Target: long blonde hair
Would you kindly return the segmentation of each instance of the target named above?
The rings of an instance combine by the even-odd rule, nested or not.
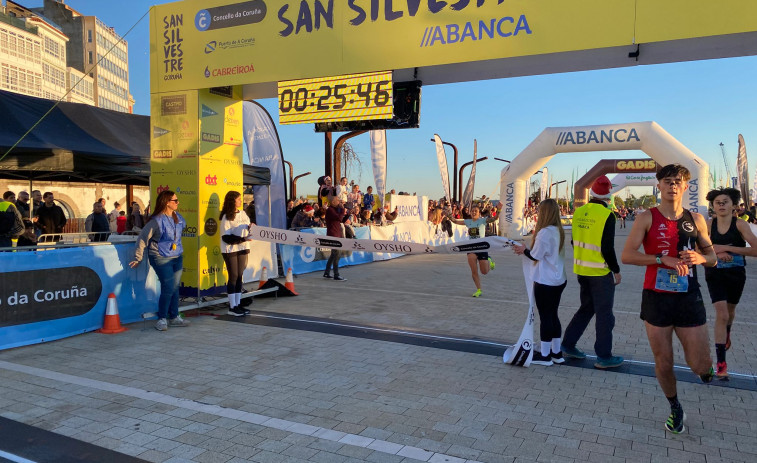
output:
[[[544,200],[539,203],[537,220],[533,234],[531,243],[531,247],[533,248],[536,236],[541,229],[550,226],[556,226],[559,232],[560,240],[559,251],[562,251],[564,244],[564,230],[560,218],[560,209],[557,203],[554,199],[550,198]]]

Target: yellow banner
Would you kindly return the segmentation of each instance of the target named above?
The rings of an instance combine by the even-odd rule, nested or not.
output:
[[[637,10],[636,43],[646,43],[748,32],[757,31],[757,3],[753,0],[728,0],[724,1],[684,0],[637,0]]]
[[[199,288],[203,295],[225,292],[227,275],[220,249],[220,213],[226,193],[230,191],[242,192],[243,173],[242,168],[243,157],[242,138],[242,103],[239,99],[239,92],[232,98],[211,94],[209,90],[199,90],[200,146],[199,169],[198,177],[200,205],[197,223],[199,231]]]
[[[186,0],[181,2],[156,5],[151,12],[152,92],[159,93],[174,90],[257,83],[438,65],[633,44],[635,0],[538,0],[487,0],[482,3],[471,0],[446,1],[302,0],[276,1]]]
[[[212,94],[207,90],[152,94],[151,191],[152,198],[165,189],[175,191],[180,202],[178,210],[187,221],[187,226],[182,235],[184,266],[181,283],[181,295],[188,296],[207,295],[225,291],[226,278],[220,248],[220,223],[219,216],[225,193],[231,190],[242,191],[243,174],[242,169],[242,105],[238,88],[232,98]]]
[[[181,281],[181,294],[195,296],[198,278],[197,255],[198,248],[197,231],[198,198],[197,194],[198,148],[197,91],[188,91],[153,95],[151,102],[151,170],[150,185],[152,204],[159,193],[166,190],[174,191],[179,199],[179,211],[188,223],[182,235],[182,243],[184,250],[184,270]]]

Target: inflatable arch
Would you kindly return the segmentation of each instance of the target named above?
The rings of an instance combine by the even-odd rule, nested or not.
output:
[[[684,196],[684,207],[696,212],[705,213],[707,209],[706,197],[700,190],[700,185],[706,187],[709,176],[709,169],[707,164],[653,121],[632,123],[575,127],[555,127],[547,128],[502,170],[501,176],[500,199],[504,205],[500,217],[499,225],[501,234],[514,239],[521,239],[524,231],[523,214],[526,203],[526,186],[531,174],[543,167],[556,153],[629,150],[641,150],[662,166],[673,163],[678,163],[687,167],[692,175],[689,188]]]
[[[618,174],[610,179],[612,185],[611,194],[615,195],[626,187],[635,186],[643,186],[654,187],[658,183],[654,172],[650,173],[634,173]]]

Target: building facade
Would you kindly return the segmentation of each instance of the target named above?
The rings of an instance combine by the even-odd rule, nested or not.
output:
[[[34,10],[60,27],[69,38],[66,47],[68,65],[93,79],[93,89],[96,106],[107,109],[129,113],[134,104],[130,102],[128,62],[128,43],[111,28],[94,16],[85,16],[59,0],[44,0],[43,8]]]

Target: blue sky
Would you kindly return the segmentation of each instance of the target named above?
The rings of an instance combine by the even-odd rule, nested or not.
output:
[[[743,134],[750,154],[750,187],[757,167],[757,93],[754,88],[757,77],[757,56],[505,79],[423,87],[420,128],[388,131],[388,188],[439,197],[442,192],[434,145],[428,140],[436,133],[459,148],[460,164],[472,160],[474,139],[478,140],[478,155],[490,158],[478,167],[476,195],[498,196],[497,182],[504,164],[491,158],[512,159],[546,127],[603,124],[653,120],[719,172],[724,171],[719,142],[724,142],[731,168],[735,172],[738,133]],[[314,133],[312,124],[278,126],[285,158],[293,163],[296,175],[310,170],[314,175],[298,181],[298,193],[315,193],[315,180],[324,170],[323,135]],[[129,44],[130,89],[136,100],[135,113],[149,114],[149,22],[145,17],[126,38]],[[123,36],[156,1],[66,0],[67,4],[86,15],[96,15]],[[580,176],[600,159],[644,158],[645,154],[639,151],[605,153],[581,153],[557,155],[548,165],[555,181],[569,179],[573,169],[578,168]],[[361,187],[372,184],[368,135],[363,135],[350,141],[362,158]],[[260,101],[277,122],[277,105],[274,99]],[[26,7],[42,6],[42,0],[19,0]],[[452,166],[452,152],[448,149],[448,165]],[[358,181],[357,173],[349,176]],[[648,192],[640,189],[635,194]]]

